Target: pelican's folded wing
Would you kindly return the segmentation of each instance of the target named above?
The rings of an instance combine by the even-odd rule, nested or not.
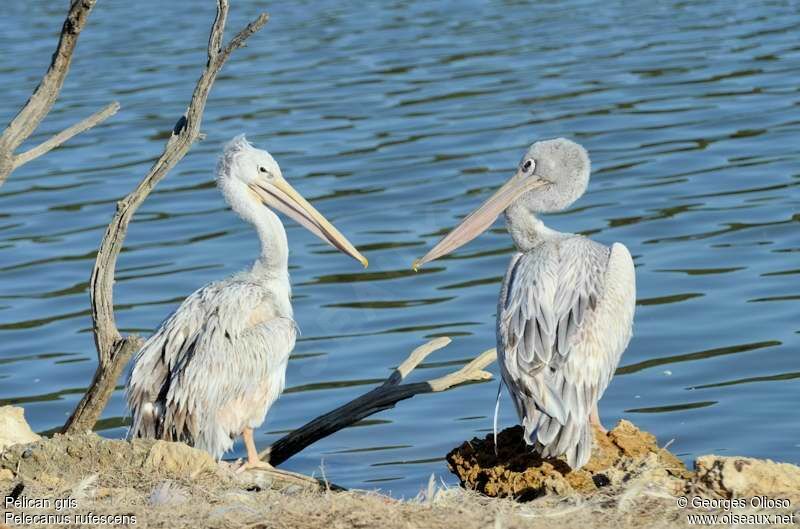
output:
[[[230,393],[244,383],[256,380],[251,373],[231,368],[244,364],[236,361],[238,356],[244,357],[253,352],[237,347],[241,338],[261,330],[265,322],[273,318],[271,314],[264,313],[265,301],[250,284],[233,279],[212,283],[190,295],[169,318],[165,320],[137,353],[127,386],[127,399],[132,415],[132,424],[128,437],[145,437],[196,443],[204,413],[213,412],[209,404],[221,401],[219,397],[210,398],[209,394]],[[284,318],[274,318],[288,322],[283,326],[292,328],[284,333],[291,338],[291,346],[284,352],[287,357],[294,343],[294,323]],[[260,369],[265,370],[269,367],[265,361]]]
[[[128,437],[163,438],[170,440],[182,440],[190,443],[194,440],[182,436],[183,432],[165,432],[163,427],[165,414],[164,404],[166,396],[174,380],[175,375],[191,358],[199,333],[208,317],[209,309],[208,299],[216,296],[219,290],[217,283],[211,283],[187,297],[181,304],[158,328],[135,355],[132,369],[127,382],[126,397],[132,417],[132,422]]]
[[[627,261],[632,282],[632,260],[623,245],[615,245],[613,250],[582,237],[576,236],[546,243],[530,252],[517,254],[508,269],[498,306],[497,335],[502,375],[514,400],[528,442],[539,444],[545,456],[567,454],[570,464],[579,466],[588,459],[591,448],[591,430],[586,427],[588,416],[608,383],[630,336],[629,332],[623,344],[608,344],[604,336],[597,335],[604,331],[594,324],[607,292],[612,261]],[[629,330],[632,317],[632,304],[630,318],[620,315]]]

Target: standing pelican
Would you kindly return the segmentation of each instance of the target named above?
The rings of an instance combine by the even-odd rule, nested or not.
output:
[[[631,255],[623,244],[616,243],[610,248],[579,235],[559,232],[546,227],[535,215],[564,210],[584,194],[590,176],[590,160],[584,148],[569,140],[561,138],[534,143],[527,151],[512,178],[414,265],[415,269],[462,246],[490,227],[501,212],[505,212],[508,229],[518,250],[513,256],[502,284],[497,310],[497,349],[502,378],[511,396],[524,429],[524,440],[545,458],[565,455],[572,469],[580,468],[589,460],[593,442],[591,423],[600,424],[597,403],[606,388],[631,337],[635,300],[635,274]]]
[[[209,452],[218,459],[231,448],[236,437],[243,436],[248,458],[241,468],[257,468],[268,466],[259,460],[252,431],[262,424],[269,409],[283,389],[288,358],[294,346],[297,330],[293,317],[288,269],[288,245],[284,226],[270,207],[284,213],[336,248],[358,260],[366,267],[368,262],[337,229],[288,184],[270,153],[254,148],[241,134],[226,145],[217,167],[217,184],[227,202],[238,215],[255,228],[261,242],[261,254],[251,269],[207,285],[190,295],[147,341],[136,356],[127,387],[127,400],[132,413],[131,437],[146,437],[186,442]]]

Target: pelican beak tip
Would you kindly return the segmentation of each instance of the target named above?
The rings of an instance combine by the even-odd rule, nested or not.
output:
[[[368,268],[369,263],[367,258],[362,256],[361,257],[359,260],[365,269]]]
[[[412,264],[412,270],[415,272],[419,272],[420,267],[421,269],[422,264],[420,259],[416,259]]]

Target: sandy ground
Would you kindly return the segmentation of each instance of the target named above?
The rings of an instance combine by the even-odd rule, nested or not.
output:
[[[521,462],[518,457],[502,458],[485,451],[487,440],[475,439],[453,450],[448,458],[467,486],[475,487],[468,476],[493,476],[497,496],[512,496],[530,501],[520,502],[508,497],[492,497],[459,487],[446,487],[431,481],[416,498],[400,500],[365,491],[340,492],[254,471],[236,474],[229,464],[214,462],[208,454],[181,444],[138,440],[131,442],[104,439],[92,434],[47,439],[9,446],[0,452],[0,488],[7,501],[0,527],[88,527],[92,526],[189,528],[345,528],[358,527],[405,528],[570,528],[685,527],[690,513],[733,513],[745,516],[768,515],[774,517],[761,526],[791,527],[776,515],[796,516],[794,526],[800,525],[800,467],[742,458],[709,458],[699,462],[697,472],[686,470],[672,455],[655,446],[653,437],[625,422],[598,443],[597,453],[583,475],[574,475],[557,462],[540,462],[531,475],[531,461]],[[701,498],[705,501],[754,496],[757,492],[774,500],[785,497],[790,505],[687,509],[678,507],[677,498]],[[513,493],[514,480],[520,480],[523,495]],[[30,518],[47,514],[53,518]],[[539,492],[530,492],[532,482]],[[514,437],[513,430],[502,435]]]

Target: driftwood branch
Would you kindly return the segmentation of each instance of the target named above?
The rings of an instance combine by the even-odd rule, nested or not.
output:
[[[188,109],[178,120],[161,156],[156,160],[147,174],[133,191],[117,203],[116,212],[103,237],[91,276],[90,289],[93,329],[98,358],[98,366],[92,384],[63,428],[65,434],[92,429],[113,392],[120,373],[132,354],[141,346],[141,339],[135,336],[122,336],[117,328],[114,315],[113,290],[117,258],[122,248],[129,224],[134,214],[153,189],[184,156],[199,137],[203,113],[210,90],[219,72],[232,52],[243,45],[248,38],[263,27],[269,19],[264,12],[243,29],[224,48],[222,44],[229,7],[229,0],[218,0],[216,17],[209,36],[207,64],[196,84]]]
[[[464,383],[491,379],[492,375],[483,369],[496,360],[496,349],[489,349],[458,370],[445,376],[428,381],[412,383],[402,383],[408,375],[433,352],[444,347],[450,343],[450,339],[445,337],[435,339],[415,349],[403,363],[395,369],[383,384],[332,411],[317,418],[288,434],[260,453],[261,459],[273,465],[278,465],[317,441],[359,421],[366,417],[395,406],[397,402],[410,398],[418,394],[440,392]]]
[[[74,50],[81,33],[97,0],[72,0],[69,11],[63,25],[58,44],[47,71],[31,96],[0,136],[0,186],[13,170],[58,146],[74,136],[96,125],[116,113],[119,107],[118,103],[114,102],[101,111],[66,129],[40,145],[18,155],[14,154],[17,149],[36,129],[45,116],[49,113],[60,92],[70,67]]]

